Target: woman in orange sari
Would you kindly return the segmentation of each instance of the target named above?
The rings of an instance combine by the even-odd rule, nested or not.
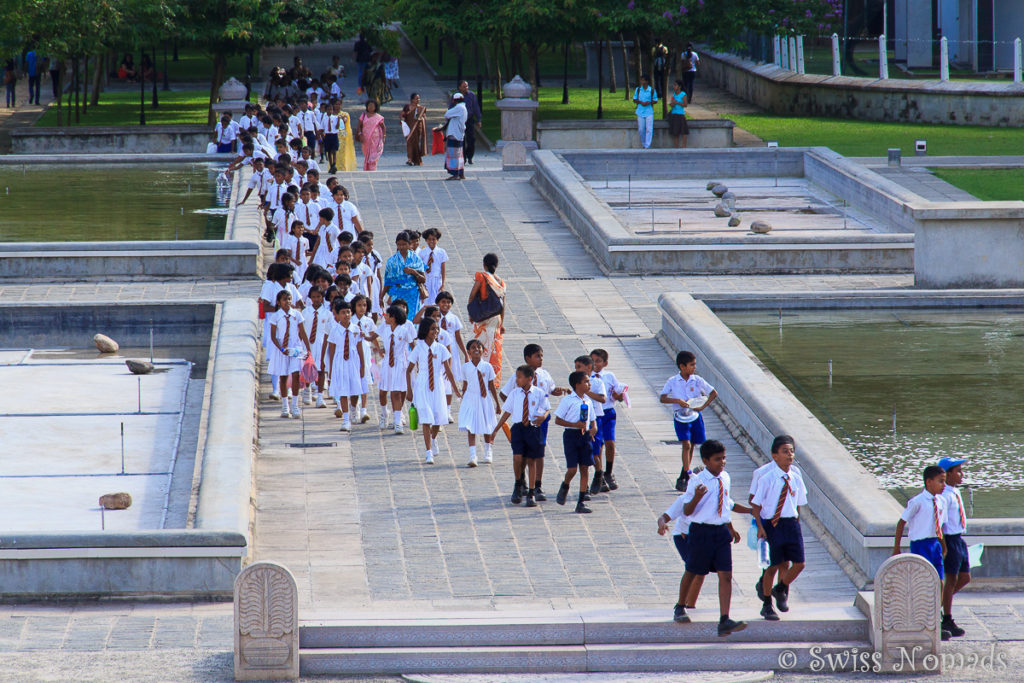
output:
[[[364,158],[364,171],[375,171],[377,163],[383,152],[386,133],[384,117],[379,114],[379,105],[375,100],[371,99],[366,102],[366,111],[360,115],[356,136],[360,139]]]
[[[501,387],[502,355],[502,340],[504,329],[503,323],[505,311],[503,306],[501,313],[481,322],[473,322],[473,338],[481,342],[486,357],[494,370],[496,386]],[[474,283],[468,300],[472,301],[477,297],[485,301],[494,294],[504,301],[506,290],[505,282],[495,275],[498,259],[494,253],[487,253],[483,259],[484,272],[477,272],[474,277]]]

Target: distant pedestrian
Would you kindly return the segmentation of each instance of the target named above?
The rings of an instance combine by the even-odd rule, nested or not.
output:
[[[38,56],[34,49],[30,49],[25,56],[25,71],[28,77],[29,97],[29,104],[40,105],[40,79],[38,67]]]
[[[674,91],[671,97],[671,102],[672,106],[669,113],[669,124],[670,132],[674,139],[676,148],[685,147],[688,135],[688,125],[685,114],[685,103],[687,94],[684,88],[684,83],[682,79],[677,79],[672,87]]]
[[[665,95],[664,91],[668,65],[669,50],[660,39],[657,44],[652,50],[652,61],[654,80],[654,86],[659,98],[664,99]]]
[[[409,132],[405,133],[406,141],[407,158],[406,165],[421,166],[423,157],[426,152],[426,125],[425,121],[426,107],[420,104],[420,97],[418,93],[413,93],[410,98],[410,102],[404,106],[401,115],[401,120],[403,124],[403,133],[407,127]]]
[[[3,81],[5,88],[5,96],[6,94],[5,105],[8,108],[14,108],[16,105],[16,90],[17,74],[15,68],[14,60],[7,60],[4,69]]]
[[[453,104],[444,114],[447,124],[445,133],[446,139],[445,168],[451,176],[444,180],[461,180],[465,179],[464,166],[464,158],[463,154],[466,134],[468,113],[462,92],[456,92],[453,96]]]
[[[653,136],[653,104],[658,101],[657,93],[650,85],[649,77],[645,74],[640,79],[640,85],[634,90],[633,102],[637,105],[636,110],[638,129],[641,145],[645,149],[650,148]]]
[[[464,96],[467,112],[467,118],[465,134],[464,155],[466,164],[473,164],[473,160],[475,153],[475,145],[476,131],[482,122],[482,112],[477,95],[469,88],[468,82],[462,80],[458,86],[458,91]]]
[[[360,117],[356,132],[356,136],[361,142],[364,160],[363,171],[375,171],[379,159],[383,154],[386,135],[386,129],[384,117],[379,114],[379,106],[377,101],[371,99],[366,102],[366,110]]]
[[[359,87],[356,94],[364,92],[362,86],[364,73],[371,60],[373,49],[370,43],[365,38],[361,32],[354,46],[354,57],[358,66],[357,83]]]
[[[691,104],[694,90],[694,83],[700,60],[699,55],[694,51],[692,43],[687,43],[686,47],[681,55],[682,69],[683,89],[686,94],[687,100],[686,104]]]

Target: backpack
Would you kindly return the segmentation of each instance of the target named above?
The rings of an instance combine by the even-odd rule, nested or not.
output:
[[[693,63],[691,55],[694,53],[688,51],[682,55],[682,71],[690,71],[693,67]]]

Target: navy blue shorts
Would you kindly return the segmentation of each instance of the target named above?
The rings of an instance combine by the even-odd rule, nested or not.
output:
[[[590,439],[577,429],[564,429],[562,438],[567,468],[570,469],[580,466],[591,466],[595,465],[591,447]]]
[[[336,152],[340,149],[339,137],[337,133],[325,133],[323,140],[323,144],[325,152]]]
[[[305,131],[304,134],[305,141],[307,146],[315,151],[317,140],[315,132]]]
[[[601,418],[598,418],[598,436],[605,442],[615,442],[616,420],[616,414],[615,409],[605,409],[604,414]]]
[[[591,449],[592,455],[595,459],[601,457],[601,452],[604,442],[601,437],[600,418],[598,418],[597,427],[597,433],[592,441],[588,442]]]
[[[804,548],[799,520],[795,518],[780,518],[777,526],[773,526],[770,520],[761,519],[766,534],[770,552],[770,563],[772,567],[784,562],[805,563]]]
[[[691,422],[683,422],[673,419],[676,436],[679,441],[688,441],[696,446],[706,441],[704,420],[702,416],[698,415],[697,419]]]
[[[929,561],[937,571],[940,580],[944,580],[945,577],[941,544],[938,538],[925,538],[927,539],[914,540],[910,542],[910,549],[911,553],[919,555]]]
[[[712,525],[697,523],[691,523],[688,538],[688,557],[685,561],[685,569],[690,573],[703,576],[715,572],[732,572],[731,546],[732,539],[728,526],[724,524],[718,525]]]
[[[514,423],[511,428],[511,447],[514,455],[521,455],[526,458],[544,458],[544,445],[541,439],[541,427],[527,426],[520,423]]]
[[[541,444],[546,446],[547,441],[549,424],[551,420],[551,416],[550,413],[540,426],[541,434]]]
[[[677,534],[672,537],[677,551],[685,564],[689,554],[688,536],[681,534]]]
[[[945,537],[947,549],[947,553],[943,561],[946,576],[952,577],[960,573],[970,574],[970,567],[968,549],[966,543],[963,539],[961,534],[947,534]]]

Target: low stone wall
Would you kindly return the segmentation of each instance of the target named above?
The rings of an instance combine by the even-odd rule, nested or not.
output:
[[[635,119],[606,119],[602,120],[557,120],[539,121],[536,126],[538,146],[542,149],[638,149],[642,148]],[[689,133],[687,140],[687,148],[713,148],[732,147],[734,122],[726,119],[688,119]],[[652,141],[652,148],[675,148],[675,141],[670,133],[667,120],[655,120]]]
[[[914,266],[916,286],[934,288],[1024,288],[1024,201],[1005,202],[961,202],[913,206],[913,218],[917,222]]]
[[[1019,102],[1024,86],[1008,82],[976,82],[893,79],[800,74],[769,64],[760,64],[732,55],[707,51],[701,53],[701,77],[774,114],[798,116],[821,116],[875,121],[1024,127],[1024,111]],[[877,155],[884,155],[886,150],[879,148]]]
[[[804,454],[799,463],[808,486],[810,508],[833,536],[865,579],[870,580],[891,552],[894,529],[903,508],[785,386],[758,361],[756,357],[704,303],[680,292],[660,295],[663,341],[674,350],[690,350],[697,355],[701,373],[718,391],[720,404],[762,450],[779,434],[793,434]],[[986,545],[984,566],[971,571],[990,586],[1017,587],[1024,578],[1024,519],[972,519],[966,541],[971,544],[982,542]],[[878,303],[884,307],[893,307],[895,293]],[[776,310],[774,301],[765,301],[760,307]],[[915,291],[902,292],[903,300],[915,298]],[[757,304],[748,300],[744,308],[757,308]]]
[[[148,125],[143,126],[93,127],[33,127],[17,128],[10,131],[13,154],[37,154],[41,155],[85,153],[101,154],[108,153],[203,153],[211,139],[211,127],[195,125]]]

